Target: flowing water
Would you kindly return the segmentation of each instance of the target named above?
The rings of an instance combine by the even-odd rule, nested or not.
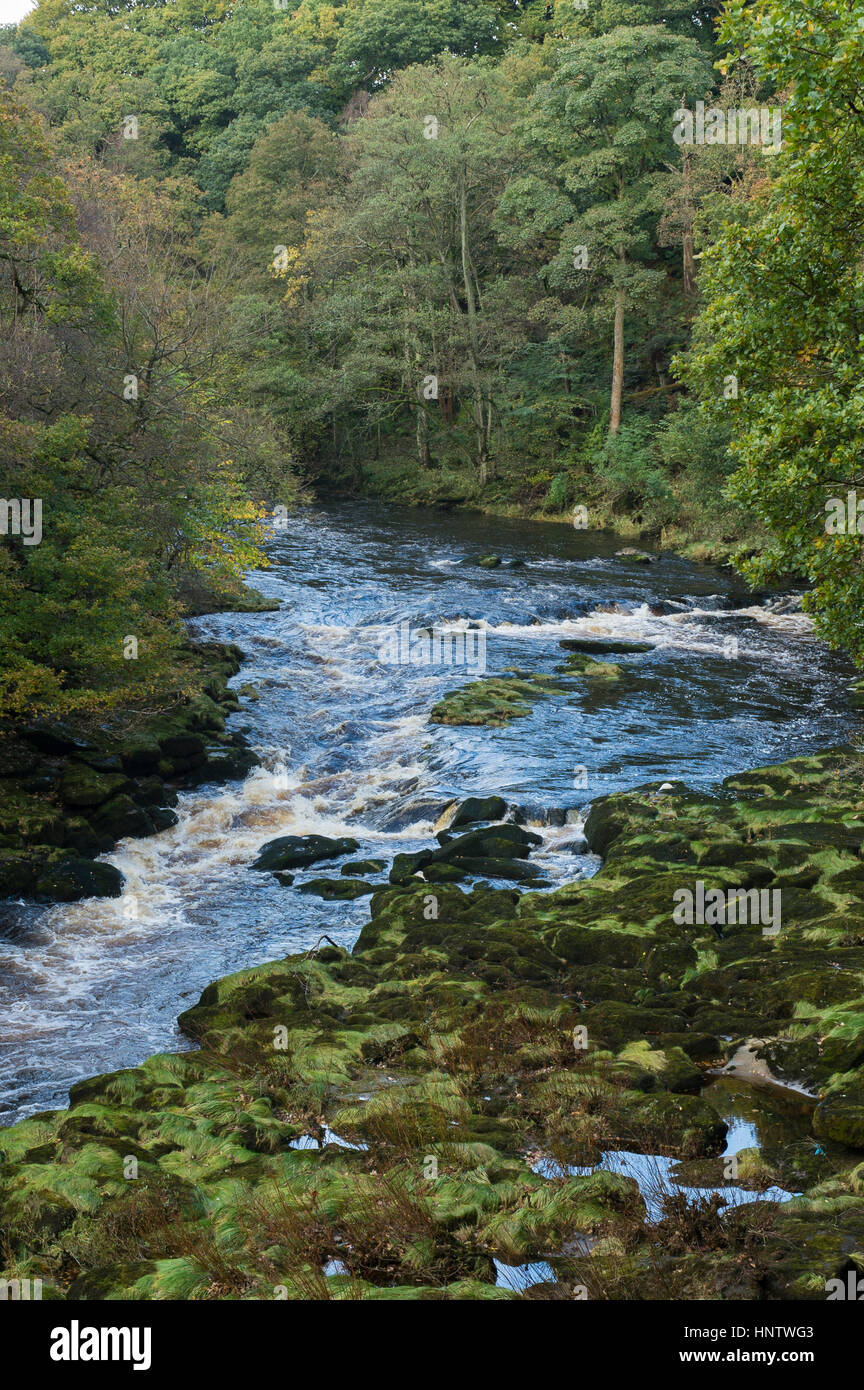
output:
[[[597,861],[579,851],[579,811],[596,796],[659,778],[710,787],[729,773],[846,741],[857,720],[847,704],[848,667],[813,640],[806,620],[783,603],[754,599],[731,573],[663,554],[647,567],[615,554],[621,541],[554,525],[344,503],[301,513],[271,539],[272,568],[252,577],[256,587],[283,603],[278,613],[214,615],[191,624],[196,637],[237,641],[249,658],[233,684],[254,683],[261,697],[230,718],[230,729],[243,730],[264,761],[243,783],[198,788],[180,796],[178,825],[149,839],[124,841],[107,857],[127,876],[124,897],[51,907],[0,904],[0,1120],[64,1104],[69,1084],[85,1076],[136,1064],[153,1052],[185,1048],[175,1020],[209,981],[234,970],[311,947],[323,932],[349,946],[368,916],[368,899],[330,904],[247,869],[260,844],[285,833],[351,834],[361,843],[353,858],[391,856],[427,844],[442,809],[456,796],[497,792],[525,808],[530,822],[544,826],[545,844],[534,856],[552,884],[595,872]],[[394,664],[380,658],[387,635],[406,621],[416,629],[472,630],[468,654],[484,655],[487,674],[518,667],[550,672],[562,658],[559,640],[586,635],[650,643],[647,653],[609,657],[627,668],[622,682],[558,693],[503,730],[429,725],[427,712],[443,692],[480,674],[480,668]],[[339,874],[338,861],[312,867],[297,878]],[[506,563],[490,570],[465,561],[499,553]]]

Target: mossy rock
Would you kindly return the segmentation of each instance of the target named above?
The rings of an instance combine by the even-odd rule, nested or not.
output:
[[[97,808],[90,818],[93,829],[101,837],[114,842],[127,837],[140,837],[154,834],[155,827],[149,814],[126,794],[115,795]]]
[[[587,1010],[581,1019],[587,1027],[589,1039],[600,1040],[614,1047],[642,1038],[682,1030],[684,1021],[681,1016],[664,1010],[647,1008],[615,1001],[605,1001]]]
[[[309,880],[298,887],[299,892],[318,896],[328,901],[353,900],[360,897],[369,895],[375,891],[375,886],[358,879],[350,878],[329,879],[323,878]]]
[[[564,639],[559,642],[559,647],[568,652],[584,653],[590,655],[612,655],[643,654],[654,650],[653,644],[633,641],[589,637],[587,638],[572,638]]]
[[[351,837],[332,838],[319,835],[291,835],[280,837],[264,844],[251,868],[262,871],[271,871],[303,867],[318,862],[340,857],[351,853],[359,848],[359,842]]]
[[[590,680],[609,681],[617,681],[624,675],[624,669],[619,665],[612,663],[598,661],[585,653],[573,653],[567,657],[564,663],[556,667],[556,671],[566,674],[580,676]]]
[[[536,676],[531,673],[519,673],[513,676],[488,677],[447,693],[434,705],[430,715],[430,723],[438,724],[499,727],[529,714],[532,703],[565,688],[562,683],[551,677]]]
[[[340,867],[340,874],[347,877],[361,877],[382,872],[386,866],[384,859],[368,859],[351,861]]]
[[[131,791],[132,785],[128,777],[121,773],[99,773],[86,764],[79,762],[69,762],[59,784],[59,796],[65,804],[75,807],[94,807],[100,805],[119,793]]]
[[[125,879],[121,871],[111,865],[80,858],[69,858],[49,866],[35,881],[35,896],[38,902],[70,902],[89,897],[118,897],[122,895]]]
[[[828,1139],[853,1149],[864,1150],[864,1080],[859,1073],[849,1073],[836,1079],[817,1106],[813,1118],[813,1129],[817,1137]]]
[[[468,797],[460,803],[448,827],[451,830],[459,826],[480,822],[501,821],[507,812],[508,804],[503,797],[495,795],[484,797]]]
[[[0,850],[0,899],[27,895],[31,894],[44,860],[35,857],[27,851],[12,851]]]

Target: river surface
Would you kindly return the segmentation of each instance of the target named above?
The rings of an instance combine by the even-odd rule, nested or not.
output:
[[[148,839],[124,841],[106,858],[127,876],[124,897],[51,907],[0,904],[0,1123],[65,1103],[69,1085],[82,1077],[137,1064],[152,1053],[188,1047],[175,1022],[208,982],[229,972],[311,947],[323,932],[349,946],[368,917],[368,899],[330,904],[247,868],[261,844],[282,834],[351,834],[361,843],[353,857],[383,857],[427,845],[439,815],[454,796],[501,793],[544,828],[545,844],[533,857],[552,885],[592,873],[598,861],[579,852],[580,812],[596,796],[658,778],[709,788],[731,773],[846,741],[859,724],[846,695],[851,669],[812,638],[807,621],[778,600],[754,598],[731,573],[664,554],[649,566],[615,554],[622,540],[572,528],[368,504],[342,503],[303,512],[272,534],[270,569],[250,577],[257,588],[283,605],[277,613],[212,615],[191,624],[196,637],[236,641],[249,657],[233,685],[252,682],[260,696],[230,718],[229,728],[243,731],[264,761],[244,782],[181,793],[178,826]],[[650,652],[608,658],[626,666],[626,679],[599,689],[574,689],[535,704],[528,716],[500,729],[430,726],[427,713],[443,692],[478,676],[518,667],[551,672],[562,659],[559,640],[583,635],[649,642]],[[471,666],[393,664],[388,638],[407,621],[411,630],[470,631]],[[297,879],[338,875],[338,860],[300,872]],[[504,558],[500,568],[484,569],[469,562],[492,552]]]

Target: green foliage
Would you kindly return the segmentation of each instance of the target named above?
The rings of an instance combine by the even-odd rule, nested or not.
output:
[[[179,244],[189,225],[184,186],[162,185],[158,201],[146,185],[84,163],[55,174],[53,151],[39,123],[14,98],[0,92],[0,314],[4,327],[0,352],[0,475],[3,485],[0,549],[0,692],[4,714],[15,717],[46,709],[75,714],[158,695],[174,681],[176,649],[182,636],[176,592],[185,575],[198,570],[217,586],[260,561],[260,508],[250,501],[239,466],[224,458],[235,428],[226,416],[234,374],[211,278],[199,273]]]
[[[21,25],[0,31],[0,80],[15,96],[0,112],[0,250],[6,315],[33,336],[13,335],[2,358],[10,415],[28,430],[22,460],[36,458],[39,430],[75,418],[84,434],[68,496],[114,489],[147,519],[141,574],[158,586],[193,565],[235,573],[254,557],[259,514],[249,495],[294,495],[287,458],[299,454],[309,473],[365,482],[383,495],[419,502],[448,496],[492,507],[531,506],[557,515],[585,500],[600,521],[747,548],[746,572],[760,582],[791,573],[808,578],[827,635],[864,656],[857,615],[863,596],[858,535],[825,534],[825,501],[857,486],[860,448],[860,121],[857,91],[863,0],[731,0],[717,27],[714,5],[674,0],[600,0],[580,10],[568,0],[192,0],[121,4],[44,0]],[[784,101],[785,150],[675,145],[673,110],[703,98],[724,108],[780,100]],[[117,380],[141,367],[144,387],[136,403],[119,398]],[[138,113],[137,140],[122,135],[128,113]],[[733,374],[741,384],[737,399],[722,388]],[[689,397],[670,370],[676,354]]]
[[[790,93],[784,109],[784,149],[769,159],[761,184],[706,255],[706,302],[686,376],[716,414],[725,414],[734,424],[732,452],[738,467],[730,483],[730,497],[753,510],[771,535],[767,548],[746,560],[745,572],[756,581],[803,575],[813,586],[808,599],[826,636],[864,661],[861,621],[864,593],[860,534],[826,528],[832,498],[844,502],[859,484],[864,406],[860,320],[864,234],[860,190],[864,160],[864,125],[859,107],[860,66],[864,52],[864,8],[861,4],[813,3],[809,0],[744,6],[735,0],[722,27],[727,40],[745,50],[763,78]],[[722,384],[735,377],[739,395],[726,399]]]

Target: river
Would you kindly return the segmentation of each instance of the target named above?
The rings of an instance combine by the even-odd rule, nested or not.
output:
[[[249,577],[257,588],[283,605],[277,613],[213,615],[191,623],[194,636],[238,642],[249,658],[233,684],[254,683],[260,696],[231,718],[230,727],[244,731],[264,763],[243,782],[182,793],[177,826],[149,839],[124,841],[106,858],[127,876],[124,897],[51,907],[6,903],[0,921],[0,1123],[65,1103],[69,1084],[88,1075],[137,1064],[151,1053],[186,1048],[175,1018],[212,978],[310,947],[323,932],[349,946],[368,916],[368,899],[330,904],[247,868],[260,844],[284,833],[352,834],[362,846],[351,858],[391,856],[427,844],[441,810],[456,796],[500,792],[544,828],[545,846],[533,857],[553,884],[595,872],[597,861],[579,851],[580,811],[596,796],[662,777],[708,788],[734,772],[846,741],[858,722],[847,701],[851,668],[813,639],[806,619],[783,602],[751,596],[732,573],[663,553],[649,566],[619,555],[621,539],[554,525],[346,502],[302,511],[270,541],[271,568]],[[393,664],[381,659],[382,637],[406,621],[416,629],[472,627],[482,633],[487,674],[518,667],[551,672],[562,657],[559,640],[589,635],[650,643],[646,653],[612,657],[628,669],[621,682],[564,692],[533,706],[529,716],[501,729],[430,726],[427,712],[440,695],[478,673],[450,667]],[[485,570],[470,561],[500,554],[503,565]],[[339,871],[329,863],[298,878]]]

